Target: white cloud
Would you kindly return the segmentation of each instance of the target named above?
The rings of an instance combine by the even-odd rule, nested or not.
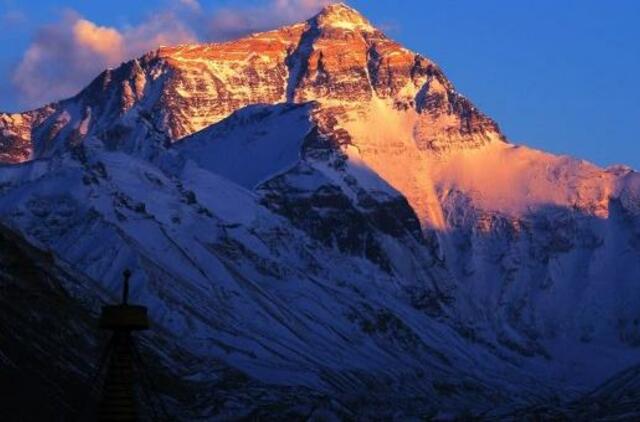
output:
[[[208,20],[205,36],[210,39],[229,39],[249,33],[264,30],[307,19],[315,14],[328,4],[335,3],[335,0],[271,0],[261,5],[236,8],[226,8],[220,10]]]
[[[6,12],[0,15],[0,21],[3,25],[10,26],[15,26],[22,25],[27,22],[27,17],[22,11],[15,9]]]
[[[193,11],[200,11],[203,9],[198,1],[199,0],[179,0],[179,3],[183,6],[187,7]]]
[[[80,16],[74,12],[66,12],[58,23],[41,27],[13,73],[12,83],[19,101],[24,106],[33,107],[62,98],[74,95],[94,77],[106,68],[116,66],[124,61],[142,54],[159,46],[197,41],[196,35],[180,21],[167,14],[154,15],[139,25],[122,30],[98,25]]]
[[[74,42],[79,48],[84,49],[103,57],[110,61],[118,60],[123,56],[124,46],[123,42],[124,38],[116,29],[107,27],[99,26],[90,21],[81,18],[76,20],[72,27],[71,35]]]

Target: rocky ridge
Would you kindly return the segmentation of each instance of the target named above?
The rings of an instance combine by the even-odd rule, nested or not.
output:
[[[359,13],[343,4],[328,6],[322,13],[306,22],[224,43],[165,47],[103,73],[76,97],[30,112],[2,115],[0,144],[4,162],[14,163],[47,156],[62,145],[77,143],[89,136],[95,136],[109,143],[134,150],[145,150],[142,139],[154,136],[165,142],[174,142],[223,119],[236,110],[251,104],[318,101],[326,105],[326,112],[339,119],[346,109],[362,110],[367,103],[379,98],[399,110],[413,110],[422,117],[416,127],[422,148],[446,149],[457,143],[478,145],[501,136],[496,125],[456,91],[437,66],[427,59],[405,49],[369,24]],[[442,136],[453,138],[449,143]]]

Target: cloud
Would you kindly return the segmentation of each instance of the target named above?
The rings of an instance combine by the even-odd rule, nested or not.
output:
[[[72,36],[77,46],[103,57],[108,60],[111,61],[120,59],[123,55],[124,46],[123,41],[123,36],[115,28],[104,27],[98,26],[92,22],[85,19],[79,19],[72,25]]]
[[[10,10],[0,15],[0,23],[5,26],[16,26],[25,24],[27,21],[27,17],[22,11],[14,9],[15,10]]]
[[[237,8],[227,8],[221,9],[208,20],[206,28],[205,37],[212,40],[221,40],[228,39],[254,32],[261,31],[296,22],[309,18],[315,14],[328,4],[335,3],[335,0],[272,0],[260,6],[252,6]]]
[[[84,86],[105,68],[117,66],[121,62],[140,55],[161,45],[169,45],[197,41],[196,35],[179,20],[168,14],[155,15],[139,25],[119,30],[112,27],[101,26],[82,17],[74,12],[66,12],[58,23],[45,26],[39,29],[35,37],[13,72],[12,84],[21,106],[31,107],[76,94]]]
[[[126,60],[159,47],[179,44],[200,42],[200,40],[194,28],[191,28],[190,24],[172,12],[163,12],[152,16],[140,25],[132,27],[126,28],[123,33],[127,43],[127,48],[125,52]]]
[[[31,43],[15,67],[11,78],[12,88],[8,98],[13,97],[23,107],[31,108],[76,94],[104,69],[117,66],[122,62],[141,55],[160,46],[194,42],[224,40],[302,20],[310,17],[334,0],[266,0],[259,5],[217,9],[213,14],[208,14],[197,0],[178,0],[171,8],[151,15],[137,25],[120,28],[103,26],[84,17],[73,11],[64,12],[58,22],[46,25],[38,29]]]
[[[203,9],[198,1],[199,0],[179,0],[179,3],[183,6],[187,7],[193,11],[200,11]]]

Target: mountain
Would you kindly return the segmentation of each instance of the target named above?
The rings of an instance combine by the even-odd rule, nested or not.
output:
[[[133,269],[132,299],[148,306],[156,329],[145,342],[147,353],[157,357],[175,389],[163,392],[175,413],[209,418],[412,417],[498,416],[551,404],[567,408],[616,372],[635,364],[640,338],[640,298],[636,294],[640,260],[640,175],[625,166],[605,169],[568,157],[559,157],[509,143],[496,124],[456,90],[434,62],[395,43],[351,7],[334,3],[306,22],[228,42],[162,48],[102,73],[77,96],[30,112],[0,115],[0,223],[27,247],[52,255],[71,274],[60,287],[86,315],[119,293],[122,269]],[[20,305],[45,319],[51,311],[25,300]],[[66,336],[94,338],[89,324]],[[90,348],[75,351],[97,361]],[[7,354],[8,343],[0,343],[0,357]]]
[[[49,156],[65,146],[76,143],[87,137],[94,136],[114,146],[131,151],[148,149],[148,139],[173,142],[220,121],[242,107],[258,103],[272,104],[288,102],[324,101],[333,105],[327,112],[365,111],[363,105],[381,99],[394,109],[414,109],[421,115],[420,142],[435,149],[450,148],[430,133],[431,122],[437,119],[442,131],[449,131],[450,143],[481,143],[498,134],[496,125],[477,111],[468,101],[455,92],[438,67],[430,61],[401,47],[372,26],[358,13],[343,5],[332,5],[308,22],[222,44],[188,45],[160,49],[102,74],[76,97],[31,112],[0,116],[2,130],[1,149],[3,161],[13,163]],[[436,119],[444,113],[448,118]]]

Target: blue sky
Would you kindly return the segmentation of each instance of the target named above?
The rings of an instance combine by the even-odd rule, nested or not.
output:
[[[512,141],[554,152],[573,155],[603,165],[623,163],[640,170],[640,1],[630,0],[401,0],[353,0],[348,2],[385,30],[393,38],[439,63],[453,83],[482,110],[496,120]],[[223,9],[245,15],[249,26],[276,24],[283,13],[290,19],[303,15],[313,0],[282,0],[298,10],[285,13],[272,7],[278,0],[246,1],[200,0],[198,12],[195,0],[102,1],[0,0],[0,92],[0,110],[14,111],[35,104],[40,98],[24,99],[16,88],[15,72],[36,39],[59,33],[70,23],[69,16],[82,17],[98,27],[113,28],[122,33],[127,44],[130,37],[140,34],[145,37],[160,26],[172,26],[165,21],[135,32],[153,17],[168,11],[184,23],[180,29],[200,39],[220,35],[211,31],[209,16],[215,16]],[[75,75],[64,66],[72,66],[68,56],[44,63],[47,72],[56,66],[59,74]],[[83,69],[79,81],[96,73],[93,68]],[[53,91],[64,84],[53,79],[47,82]],[[53,32],[42,32],[47,27],[54,28]]]

